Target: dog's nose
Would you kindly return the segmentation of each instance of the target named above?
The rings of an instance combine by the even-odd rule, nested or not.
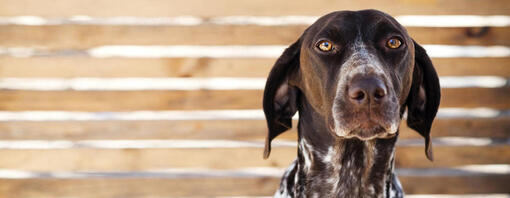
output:
[[[355,75],[351,80],[348,85],[348,97],[351,102],[358,105],[365,105],[371,103],[378,103],[382,101],[386,98],[387,92],[386,86],[382,80],[376,76],[368,75],[370,76],[360,75]]]

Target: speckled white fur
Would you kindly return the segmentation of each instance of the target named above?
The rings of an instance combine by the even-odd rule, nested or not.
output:
[[[310,171],[313,159],[313,154],[312,156],[313,148],[307,143],[306,139],[302,138],[299,145],[303,155],[304,159],[304,168],[305,172],[309,172]]]

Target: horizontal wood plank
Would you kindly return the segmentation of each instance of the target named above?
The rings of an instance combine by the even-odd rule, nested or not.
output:
[[[105,45],[269,45],[292,44],[303,32],[307,26],[266,26],[244,25],[210,25],[188,26],[115,26],[91,25],[23,26],[10,25],[1,27],[0,38],[10,38],[0,40],[0,46],[9,47],[24,46],[22,47],[41,46],[50,50],[64,50],[68,49],[83,50]],[[482,31],[486,31],[479,28],[462,28],[458,27],[446,28],[422,27],[408,27],[408,32],[416,41],[422,44],[467,45],[510,45],[510,38],[506,36],[510,34],[510,27],[490,27],[483,35],[473,36]]]
[[[0,109],[12,111],[33,110],[62,110],[85,111],[122,111],[145,110],[197,110],[220,109],[260,109],[263,90],[209,90],[187,91],[100,91],[36,91],[14,90],[0,91]],[[510,109],[510,87],[501,87],[499,88],[442,88],[442,96],[441,107],[456,107],[471,108],[482,107],[502,109]]]
[[[430,192],[434,192],[434,194],[439,194],[444,193],[453,194],[476,193],[508,193],[508,187],[503,187],[508,183],[510,178],[505,175],[499,175],[495,176],[463,177],[461,175],[458,180],[447,176],[433,177],[399,177],[402,183],[406,193],[411,194],[422,194]]]
[[[195,15],[208,17],[213,16],[248,15],[315,15],[324,14],[336,10],[353,10],[375,8],[385,11],[393,15],[412,14],[416,15],[453,14],[494,15],[502,15],[510,13],[510,6],[506,0],[465,0],[431,1],[414,0],[410,1],[393,0],[375,1],[364,0],[358,1],[351,1],[347,0],[331,1],[326,0],[312,1],[299,0],[295,1],[280,1],[260,0],[256,1],[244,0],[235,1],[223,0],[210,1],[202,0],[190,0],[186,1],[170,0],[153,0],[150,4],[142,0],[136,0],[120,3],[116,1],[87,0],[83,1],[73,0],[40,1],[34,0],[1,0],[0,5],[0,16],[32,15],[48,17],[66,17],[76,15],[85,15],[101,17],[112,16],[145,16],[149,17],[160,16],[172,16]]]
[[[161,178],[157,176],[153,178],[140,177],[110,178],[106,177],[70,179],[47,178],[5,179],[0,179],[0,194],[9,197],[24,197],[28,198],[43,197],[86,197],[103,198],[126,197],[148,197],[197,196],[268,196],[274,194],[279,184],[280,177],[250,177],[246,178],[226,177],[200,178]],[[507,185],[510,180],[510,174],[485,174],[450,175],[418,176],[410,174],[399,176],[405,190],[406,194],[439,194],[500,193],[510,193]],[[109,175],[104,173],[97,175]]]
[[[273,194],[279,183],[279,179],[274,177],[266,177],[262,178],[198,178],[188,179],[184,178],[176,179],[129,178],[125,179],[65,179],[22,179],[18,180],[0,179],[0,194],[6,197],[23,197],[27,198],[48,197],[63,198],[67,197],[86,198],[114,198],[118,197],[135,198],[171,197],[194,196],[223,196],[268,195]]]
[[[441,89],[441,102],[440,107],[464,107],[469,108],[484,107],[493,108],[506,109],[510,108],[510,103],[507,101],[510,101],[510,87],[503,87],[499,88],[467,88],[445,89]]]
[[[239,140],[261,140],[265,139],[267,129],[265,120],[195,120],[161,121],[156,120],[148,121],[111,121],[48,121],[42,122],[20,121],[6,121],[0,122],[0,139],[5,140],[95,140],[106,139],[110,140],[133,139],[183,139],[206,140],[216,139]],[[510,138],[510,117],[506,116],[505,117],[485,118],[440,118],[435,120],[432,129],[432,137],[479,137],[502,138]],[[401,123],[399,139],[421,138],[419,134],[406,127],[405,121]],[[296,128],[279,136],[278,139],[283,140],[296,140]],[[297,126],[297,121],[295,121],[293,126]]]
[[[0,109],[5,110],[58,110],[114,111],[149,110],[179,109],[183,110],[204,109],[221,109],[260,108],[261,104],[262,92],[258,90],[212,91],[203,90],[201,91],[105,91],[11,91],[0,92]]]
[[[221,77],[266,77],[270,70],[276,59],[240,59],[186,58],[136,59],[112,58],[97,59],[95,58],[71,57],[34,58],[18,58],[0,57],[0,73],[2,77],[60,77],[64,78],[69,77]],[[502,62],[510,62],[510,59]]]
[[[7,77],[32,78],[62,78],[85,77],[102,77],[106,78],[111,77],[267,77],[268,73],[276,60],[272,58],[250,59],[225,58],[223,59],[205,58],[173,58],[151,59],[135,59],[109,58],[101,59],[78,57],[44,57],[22,58],[0,57],[0,77]],[[434,58],[433,62],[439,75],[456,76],[473,76],[482,75],[510,77],[510,58]]]
[[[452,28],[426,27],[409,27],[407,29],[410,36],[420,44],[433,44],[456,45],[510,45],[510,40],[505,35],[510,35],[510,28],[504,27],[473,28],[458,28],[460,27]]]
[[[10,169],[34,171],[126,171],[153,170],[173,168],[199,168],[204,167],[218,169],[246,168],[258,166],[283,168],[287,167],[296,157],[296,148],[291,146],[278,146],[273,148],[270,158],[266,160],[262,159],[262,148],[257,147],[253,148],[242,147],[236,148],[161,148],[103,149],[85,148],[63,149],[0,149],[0,169]],[[478,146],[436,145],[434,149],[435,162],[431,162],[426,159],[423,146],[397,146],[396,162],[397,168],[422,168],[458,166],[470,164],[510,164],[510,144],[495,144]]]

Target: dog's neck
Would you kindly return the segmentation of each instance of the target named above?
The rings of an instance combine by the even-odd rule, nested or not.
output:
[[[298,189],[296,194],[304,194],[308,197],[313,197],[316,195],[322,195],[318,197],[386,197],[387,191],[389,191],[393,168],[394,143],[394,139],[362,141],[353,139],[349,140],[338,140],[332,145],[328,145],[326,150],[315,149],[317,145],[310,144],[304,137],[299,144],[296,176],[298,176],[297,185]]]
[[[311,126],[315,123],[322,123],[320,122],[310,122],[310,118],[317,121],[321,117],[315,113],[304,113],[300,118],[298,129],[298,157],[296,167],[294,182],[294,191],[295,195],[305,195],[305,197],[391,197],[389,192],[394,190],[395,186],[392,186],[394,150],[397,137],[386,139],[377,139],[362,141],[358,139],[339,139],[332,136],[327,130],[325,126]]]

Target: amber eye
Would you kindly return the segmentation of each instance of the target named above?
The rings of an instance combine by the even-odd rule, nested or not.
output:
[[[392,49],[396,49],[400,47],[402,43],[400,40],[401,39],[396,38],[392,38],[388,40],[387,43],[387,47],[391,48]]]
[[[333,49],[333,45],[330,41],[324,40],[318,42],[317,46],[320,50],[324,52],[328,52],[332,50]]]

